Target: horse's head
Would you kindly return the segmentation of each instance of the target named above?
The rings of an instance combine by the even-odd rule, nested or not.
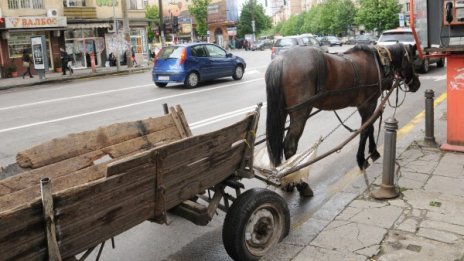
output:
[[[401,59],[401,64],[397,70],[397,74],[404,82],[408,87],[409,91],[414,92],[418,90],[420,86],[420,82],[418,76],[415,72],[414,60],[415,58],[415,51],[413,46],[409,45],[405,45],[399,44],[399,45],[402,50]]]

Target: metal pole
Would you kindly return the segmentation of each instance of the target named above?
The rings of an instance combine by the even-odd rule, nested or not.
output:
[[[164,26],[163,16],[162,5],[162,0],[159,0],[159,12],[160,26],[160,30],[161,44],[163,48],[166,44],[165,43]]]
[[[434,99],[433,101],[434,95],[434,91],[430,89],[429,89],[425,91],[425,136],[424,141],[429,145],[436,145],[436,143],[434,135],[434,106],[433,108]]]
[[[132,52],[130,36],[130,31],[128,15],[127,8],[127,4],[126,0],[121,0],[122,9],[124,28],[124,38],[128,47],[128,49],[125,55],[126,55],[127,64],[129,68],[133,67],[132,56]]]
[[[113,20],[114,24],[113,28],[115,31],[116,36],[118,41],[118,46],[119,44],[118,29],[118,25],[115,14],[115,4],[116,0],[113,0]],[[116,56],[115,54],[116,58],[117,71],[120,71],[120,60],[119,45],[117,48]],[[113,38],[114,40],[114,37]]]
[[[377,199],[388,199],[397,197],[398,195],[397,190],[396,192],[394,181],[396,153],[396,142],[398,126],[398,121],[394,118],[390,117],[385,122],[385,139],[383,159],[383,164],[382,183],[379,189],[373,192],[372,196]]]

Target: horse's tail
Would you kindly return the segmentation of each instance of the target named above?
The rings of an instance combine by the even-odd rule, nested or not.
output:
[[[267,117],[266,124],[267,146],[270,160],[274,166],[278,166],[281,163],[283,151],[283,142],[285,123],[287,114],[285,110],[285,104],[282,87],[283,60],[279,57],[271,62],[266,71],[265,77],[267,96]]]

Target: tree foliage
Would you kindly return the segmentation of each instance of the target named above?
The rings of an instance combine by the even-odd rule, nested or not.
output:
[[[200,37],[204,37],[206,34],[208,29],[207,22],[207,10],[208,6],[211,1],[212,0],[192,0],[192,2],[188,7],[188,9],[190,13],[195,19],[196,27],[197,25],[196,30],[198,34]]]
[[[158,25],[159,27],[159,7],[156,5],[147,5],[145,9],[145,19],[146,17],[149,21],[148,30],[148,38],[149,42],[152,42],[155,35],[154,34],[154,30]]]
[[[242,7],[242,12],[241,12],[239,21],[237,25],[237,34],[242,37],[246,34],[253,34],[252,23],[253,17],[255,22],[255,34],[258,35],[263,31],[272,27],[271,18],[265,15],[264,9],[262,5],[257,3],[256,0],[248,0]]]
[[[366,30],[370,31],[375,29],[379,32],[397,27],[398,25],[398,14],[401,9],[401,7],[397,0],[359,0],[360,7],[357,13],[356,20],[358,24],[364,25]]]

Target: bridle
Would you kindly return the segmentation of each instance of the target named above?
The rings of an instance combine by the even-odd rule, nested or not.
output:
[[[406,46],[404,45],[403,44],[404,54],[403,58],[404,60],[404,56],[412,68],[412,71],[411,76],[408,82],[406,82],[406,76],[402,74],[404,69],[403,66],[403,61],[402,59],[401,69],[396,74],[401,76],[402,82],[403,80],[408,89],[403,91],[409,92],[409,85],[411,85],[414,81],[415,72],[414,71],[414,65],[412,60],[411,62],[411,56],[410,58],[409,53]]]

